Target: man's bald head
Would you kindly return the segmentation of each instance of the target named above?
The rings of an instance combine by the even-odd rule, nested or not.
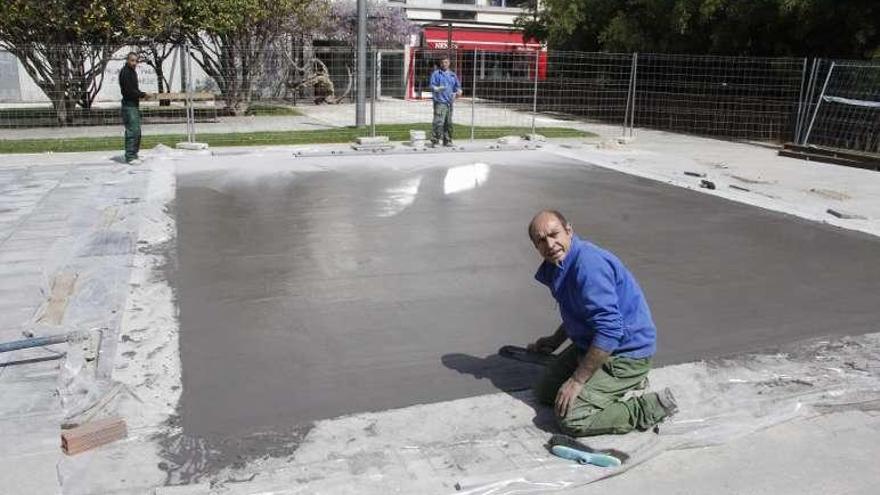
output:
[[[528,227],[528,231],[530,238],[533,236],[534,228],[537,223],[542,223],[554,217],[562,226],[569,225],[569,223],[565,217],[560,211],[553,209],[546,209],[538,212],[532,219]]]
[[[573,235],[572,227],[563,214],[557,210],[542,210],[535,215],[529,225],[528,233],[536,248],[546,261],[557,265],[561,263],[570,249]]]

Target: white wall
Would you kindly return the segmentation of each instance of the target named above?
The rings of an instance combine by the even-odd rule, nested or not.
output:
[[[131,48],[123,48],[116,52],[104,71],[103,83],[94,103],[101,105],[118,103],[121,99],[121,95],[118,82],[118,75],[125,62],[125,57]],[[49,103],[49,100],[25,70],[19,60],[17,64],[18,87],[19,97],[17,102],[10,98],[1,99],[5,103]],[[180,74],[180,62],[178,53],[176,50],[173,55],[167,59],[163,65],[166,77],[169,81],[173,91],[181,91]],[[157,79],[154,69],[142,63],[137,68],[140,89],[145,92],[154,92],[158,90]],[[192,65],[193,76],[195,77],[194,84],[197,86],[209,79],[201,68],[193,60]]]

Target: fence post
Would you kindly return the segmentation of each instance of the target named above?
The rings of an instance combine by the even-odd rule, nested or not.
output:
[[[471,119],[470,140],[473,141],[475,140],[475,102],[476,98],[477,76],[477,61],[478,51],[475,47],[474,51],[473,64],[472,93],[471,98]]]
[[[813,94],[815,90],[815,84],[818,73],[819,67],[821,67],[821,58],[817,58],[813,60],[805,98],[805,108],[801,119],[799,133],[797,137],[796,143],[803,145],[803,133],[813,100]]]
[[[541,52],[539,48],[535,53],[534,85],[533,90],[533,106],[532,110],[531,133],[533,139],[536,132],[536,125],[537,103],[538,81],[539,66],[540,60],[540,54]]]
[[[638,52],[635,52],[633,58],[632,81],[632,105],[630,117],[629,136],[631,139],[634,135],[634,126],[635,114],[637,106],[637,83],[638,77],[637,73],[638,67]]]
[[[634,51],[632,58],[630,76],[628,87],[627,100],[622,131],[622,138],[633,137],[634,120],[636,99],[636,78],[638,53]],[[629,128],[629,134],[627,131]]]
[[[377,49],[373,54],[372,61],[373,69],[371,72],[371,84],[370,111],[370,115],[371,137],[376,137],[375,111],[375,107],[377,92],[377,77],[379,68],[378,66],[379,53]]]
[[[195,134],[195,123],[193,99],[192,61],[189,44],[185,43],[183,47],[185,55],[186,79],[186,92],[187,126],[187,141],[190,143],[194,143],[196,139]]]
[[[822,101],[825,95],[827,88],[828,83],[835,67],[835,62],[832,62],[827,75],[820,94],[811,120],[804,137],[802,145],[806,146],[817,116]]]
[[[808,60],[805,56],[803,60],[803,65],[797,113],[794,132],[792,142],[797,143],[800,135],[801,125],[804,101],[806,97],[807,73],[807,68]]]

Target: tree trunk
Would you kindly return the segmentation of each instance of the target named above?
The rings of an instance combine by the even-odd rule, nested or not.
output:
[[[156,73],[158,89],[158,93],[165,93],[166,89],[164,73],[162,66],[162,60],[158,61],[154,69]],[[170,100],[160,100],[159,106],[170,106],[171,102]]]

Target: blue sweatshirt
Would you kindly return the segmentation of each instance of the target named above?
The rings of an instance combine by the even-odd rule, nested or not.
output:
[[[456,94],[460,90],[460,85],[456,74],[450,70],[445,71],[438,69],[433,72],[430,80],[430,84],[434,102],[443,103],[447,105],[452,105]],[[436,90],[437,87],[441,87],[444,89]]]
[[[568,336],[580,350],[587,351],[591,345],[609,353],[634,358],[644,358],[652,356],[656,350],[656,331],[647,302],[636,280],[619,259],[611,253],[573,235],[571,247],[559,268],[545,260],[535,275],[536,280],[547,286],[558,303],[565,330]]]

